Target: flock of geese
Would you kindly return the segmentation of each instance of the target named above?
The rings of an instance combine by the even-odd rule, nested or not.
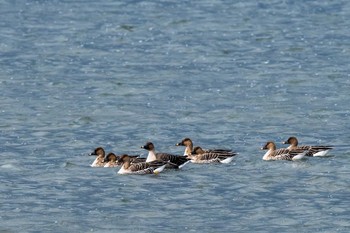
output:
[[[180,169],[189,162],[196,163],[230,163],[237,154],[237,153],[229,149],[203,149],[198,146],[194,147],[191,138],[185,138],[175,146],[185,146],[184,155],[177,155],[166,153],[160,153],[155,151],[155,145],[151,142],[147,142],[142,148],[148,151],[148,155],[147,158],[143,158],[138,155],[129,155],[125,154],[121,155],[117,155],[111,152],[105,155],[105,150],[101,147],[97,147],[90,155],[96,156],[96,158],[90,167],[114,167],[121,166],[117,174],[157,174],[161,172],[165,169]],[[263,155],[263,160],[298,160],[302,159],[306,156],[326,156],[333,147],[320,145],[316,146],[311,146],[307,145],[299,146],[298,141],[296,137],[291,137],[282,144],[288,144],[288,148],[283,148],[277,149],[275,143],[271,141],[268,142],[260,149],[268,151]]]

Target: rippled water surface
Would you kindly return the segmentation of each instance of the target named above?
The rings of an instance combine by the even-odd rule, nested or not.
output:
[[[0,66],[1,108],[0,137],[1,143],[0,182],[0,232],[350,232],[350,171],[349,126],[350,104],[350,33],[349,29],[350,5],[349,1],[303,1],[299,0],[249,1],[70,1],[19,1],[1,0],[0,5]],[[188,164],[180,171],[167,171],[157,176],[117,176],[117,168],[92,168],[88,165],[95,159],[87,155],[96,147],[101,146],[110,152],[147,155],[140,147],[147,141],[153,141],[158,151],[182,154],[184,148],[174,147],[185,137],[191,137],[195,144],[207,148],[231,148],[240,153],[231,164],[205,165]],[[261,147],[268,140],[276,141],[278,146],[291,135],[297,136],[302,144],[326,144],[336,146],[327,158],[311,158],[298,162],[263,162]]]

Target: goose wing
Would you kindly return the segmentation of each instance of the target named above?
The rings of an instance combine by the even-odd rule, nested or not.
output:
[[[222,160],[226,159],[230,157],[236,156],[238,154],[236,153],[231,151],[229,152],[225,152],[219,153],[219,156],[218,156],[220,160]]]
[[[205,152],[220,153],[230,153],[233,151],[230,149],[207,149],[203,151],[205,151]]]
[[[132,157],[130,161],[132,165],[134,163],[139,163],[146,162],[146,158],[137,157],[133,157],[133,159]]]
[[[157,161],[147,162],[143,162],[135,163],[130,165],[129,169],[132,173],[141,174],[153,174],[156,169],[166,165],[168,163],[164,161],[155,160]]]
[[[187,162],[188,162],[189,159],[186,157],[188,156],[176,155],[165,153],[157,153],[156,156],[158,160],[167,161],[178,166],[179,166]]]
[[[275,157],[276,160],[292,160],[292,156],[293,157],[290,153],[292,152],[288,149],[282,148],[281,149],[277,149],[272,152],[272,156]]]
[[[302,155],[305,155],[307,151],[304,149],[299,149],[291,150],[284,148],[280,148],[282,149],[278,149],[273,152],[273,155],[276,159],[281,160],[293,160],[294,157]]]
[[[199,161],[209,163],[217,162],[221,161],[219,160],[219,156],[220,154],[212,152],[206,152],[204,153],[200,154],[196,154],[192,155],[194,156],[196,161],[201,162]]]
[[[305,155],[309,156],[313,156],[318,153],[323,152],[327,152],[325,151],[329,152],[327,151],[334,148],[331,146],[316,146],[302,145],[304,146],[299,146],[296,148],[301,149],[308,150],[307,154]]]

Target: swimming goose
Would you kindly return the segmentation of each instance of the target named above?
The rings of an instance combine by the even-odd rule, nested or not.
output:
[[[307,156],[326,156],[330,150],[334,148],[331,146],[322,146],[324,145],[314,146],[306,145],[298,146],[298,141],[296,137],[289,137],[287,141],[283,142],[283,144],[289,144],[290,146],[286,148],[292,150],[297,149],[301,149],[308,150]]]
[[[169,162],[167,166],[167,168],[180,168],[186,164],[189,160],[188,160],[187,156],[183,156],[170,154],[166,153],[157,153],[156,154],[154,145],[152,142],[148,142],[143,146],[140,147],[149,151],[146,161],[147,162],[149,162],[157,160],[165,161]]]
[[[115,167],[120,165],[122,164],[118,162],[118,158],[119,160],[120,156],[116,155],[114,153],[110,153],[105,157],[104,161],[105,163],[104,167]],[[135,163],[144,162],[146,161],[146,158],[141,158],[137,155],[129,155],[131,164]]]
[[[185,138],[180,142],[175,145],[178,146],[184,146],[186,147],[184,153],[184,155],[191,155],[193,151],[193,143],[191,139],[189,138]],[[227,149],[201,149],[206,153],[221,153],[225,154],[230,153],[235,153],[231,151],[233,150]]]
[[[308,151],[306,150],[299,149],[295,150],[291,150],[286,148],[276,149],[276,146],[274,142],[270,141],[269,141],[260,149],[264,150],[268,150],[263,157],[263,160],[298,160],[304,158],[304,157]]]
[[[190,155],[192,153],[193,149],[193,143],[191,139],[189,138],[185,138],[180,142],[175,145],[178,146],[185,146],[184,156]]]
[[[97,156],[93,163],[89,166],[94,167],[103,167],[105,164],[104,160],[105,154],[105,152],[103,148],[102,147],[98,147],[91,153],[90,154],[90,155],[94,155]]]
[[[113,153],[110,153],[105,157],[104,161],[105,163],[104,167],[115,167],[121,164],[118,163],[119,156],[118,156]]]
[[[230,163],[233,159],[236,154],[237,153],[235,153],[231,151],[222,152],[208,151],[204,151],[201,147],[197,146],[198,147],[195,147],[193,151],[188,157],[191,161],[193,163],[219,163],[217,162],[224,163]]]
[[[151,162],[147,162],[131,163],[131,159],[129,155],[123,154],[118,160],[122,165],[122,166],[118,172],[118,174],[157,174],[163,171],[167,163],[166,161],[162,161],[158,160]]]

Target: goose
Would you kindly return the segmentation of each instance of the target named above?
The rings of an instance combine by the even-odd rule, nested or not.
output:
[[[167,168],[180,168],[182,167],[189,162],[187,156],[173,155],[174,154],[164,153],[156,153],[154,144],[152,142],[148,142],[143,146],[140,147],[148,151],[148,155],[146,161],[147,162],[149,162],[159,160],[164,161],[168,161],[169,163],[167,166]]]
[[[309,151],[300,149],[296,150],[291,150],[286,148],[276,149],[276,146],[274,142],[270,141],[268,141],[261,149],[263,150],[267,150],[263,157],[263,160],[296,160],[303,159],[306,154]]]
[[[331,146],[326,146],[322,145],[314,146],[306,145],[298,146],[298,141],[296,137],[289,137],[287,141],[283,142],[283,144],[287,144],[291,145],[286,148],[291,150],[300,149],[308,150],[307,156],[312,156],[317,157],[317,156],[321,157],[322,156],[326,156],[331,149],[333,149],[333,147]]]
[[[188,157],[192,163],[230,163],[233,159],[236,154],[236,153],[230,151],[222,152],[208,151],[204,151],[201,147],[197,146],[198,147],[195,147],[193,151]]]
[[[193,149],[193,143],[191,139],[189,138],[185,138],[180,142],[175,145],[178,146],[185,146],[184,156],[190,155],[192,153]]]
[[[118,156],[113,153],[110,153],[105,157],[104,161],[105,163],[104,167],[115,167],[121,164],[118,163],[119,156]]]
[[[105,156],[105,151],[102,147],[98,147],[96,148],[95,148],[93,152],[90,153],[90,155],[92,155],[96,156],[96,160],[95,158],[94,162],[89,166],[94,167],[101,167],[105,166],[104,158]]]
[[[158,174],[163,171],[167,163],[166,161],[162,161],[158,160],[151,162],[147,162],[131,163],[131,157],[125,154],[118,159],[118,162],[122,164],[121,168],[118,172],[118,174]]]
[[[180,142],[175,145],[178,146],[184,146],[186,147],[184,153],[185,156],[190,155],[193,151],[193,143],[191,139],[189,138],[185,138]],[[204,150],[206,152],[223,153],[235,153],[231,151],[233,150],[227,149],[201,149]]]
[[[104,167],[115,167],[120,165],[122,164],[118,162],[118,158],[119,160],[120,156],[116,155],[114,153],[110,153],[105,157],[104,161],[105,163]],[[131,164],[135,163],[144,162],[146,161],[146,158],[141,158],[137,155],[129,155]]]

